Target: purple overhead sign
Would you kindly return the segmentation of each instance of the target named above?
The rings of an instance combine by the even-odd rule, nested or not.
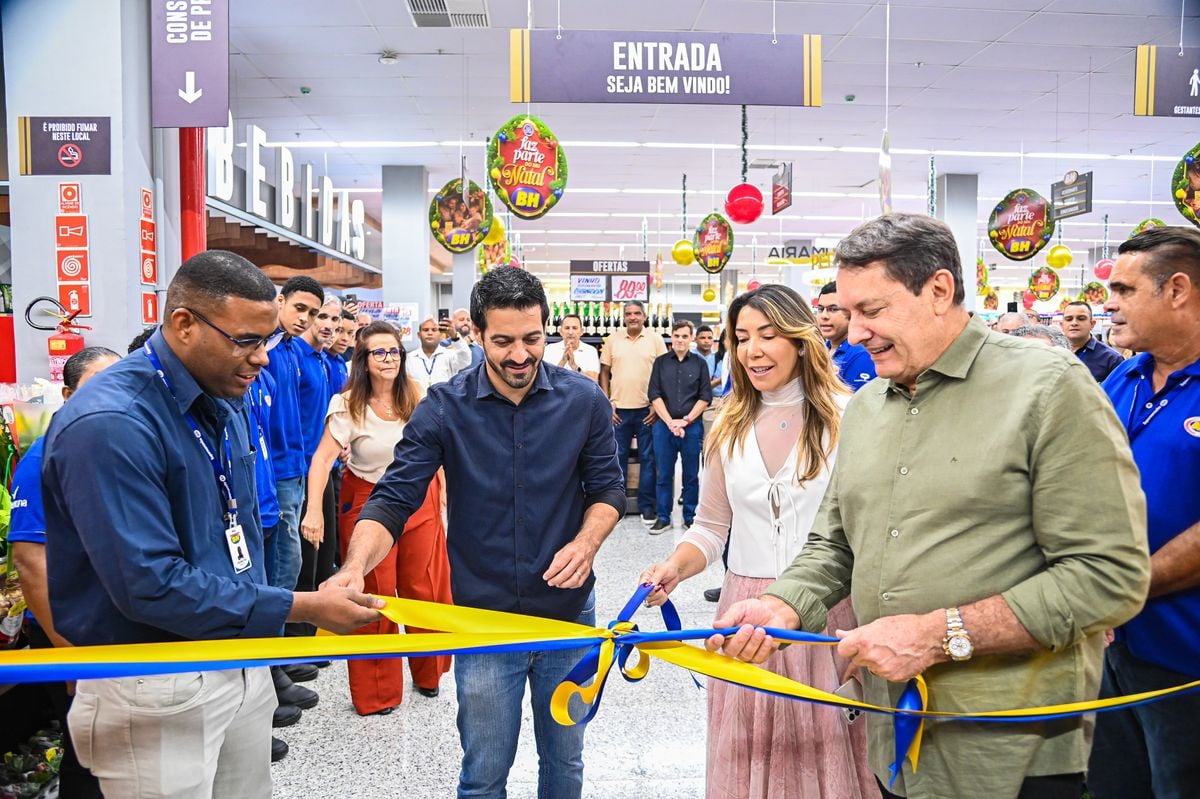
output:
[[[229,46],[228,0],[151,0],[152,127],[222,127],[226,124],[229,107]]]
[[[771,35],[656,32],[568,31],[517,29],[510,32],[510,97],[513,102],[647,103],[812,106],[821,106],[821,35],[778,36],[773,45]]]

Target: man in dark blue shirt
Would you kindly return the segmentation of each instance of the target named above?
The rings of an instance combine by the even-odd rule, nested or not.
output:
[[[692,323],[686,319],[674,323],[672,331],[672,350],[654,360],[647,395],[658,418],[653,427],[656,475],[656,522],[650,529],[651,535],[660,534],[671,526],[675,463],[682,459],[682,512],[685,529],[692,524],[698,502],[700,457],[704,437],[701,416],[712,399],[711,379],[705,357],[689,350],[692,342]]]
[[[74,645],[143,643],[278,635],[286,619],[308,621],[342,633],[378,619],[377,600],[347,588],[303,595],[267,585],[255,484],[255,456],[242,397],[267,361],[266,346],[276,328],[275,288],[261,271],[238,255],[212,250],[185,261],[168,287],[166,322],[139,353],[134,353],[92,380],[53,418],[46,439],[43,477],[50,603],[57,633]],[[266,667],[131,678],[79,680],[69,723],[84,766],[93,769],[106,796],[227,795],[270,796],[271,718],[277,699]]]
[[[1123,363],[1124,359],[1113,349],[1095,339],[1092,335],[1095,324],[1090,304],[1082,301],[1068,303],[1063,309],[1062,330],[1071,345],[1072,349],[1089,370],[1093,377],[1099,382],[1103,382],[1111,372]]]
[[[449,491],[447,539],[455,604],[595,624],[592,559],[623,513],[625,500],[613,431],[611,405],[595,383],[584,375],[542,362],[548,306],[540,281],[522,269],[501,268],[489,271],[473,288],[470,311],[475,333],[485,350],[484,367],[462,371],[448,382],[432,386],[409,420],[392,462],[359,516],[342,570],[323,586],[361,589],[364,575],[382,559],[424,498],[430,478],[444,465]],[[584,652],[578,651],[494,654],[454,658],[463,754],[458,796],[502,797],[517,746],[525,682],[530,684],[540,767],[538,796],[577,799],[581,795],[584,724],[568,727],[557,724],[550,714],[550,696]]]
[[[876,377],[874,363],[865,347],[848,343],[849,312],[839,305],[836,280],[822,286],[815,308],[819,329],[832,353],[833,364],[838,367],[841,380],[855,392]]]
[[[1140,353],[1116,368],[1103,385],[1128,433],[1146,497],[1148,543],[1151,551],[1151,581],[1148,599],[1141,613],[1115,631],[1115,639],[1106,650],[1101,697],[1126,695],[1176,686],[1200,678],[1200,230],[1180,227],[1156,227],[1122,243],[1110,280],[1111,297],[1104,307],[1111,313],[1113,343]],[[1098,714],[1088,777],[1088,787],[1096,799],[1195,796],[1200,777],[1200,694],[1191,694],[1118,712]]]

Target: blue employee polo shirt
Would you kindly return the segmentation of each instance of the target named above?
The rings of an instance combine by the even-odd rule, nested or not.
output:
[[[358,518],[380,522],[398,539],[410,515],[422,505],[430,479],[444,464],[449,492],[447,540],[454,604],[567,620],[577,619],[595,583],[594,573],[580,589],[551,588],[542,577],[555,553],[578,535],[586,508],[601,501],[624,513],[625,493],[616,453],[611,404],[596,383],[579,373],[543,363],[529,391],[518,406],[494,390],[485,367],[464,370],[447,382],[431,386],[428,395],[417,406],[395,451],[395,458],[371,494]]]
[[[93,378],[53,417],[46,439],[42,478],[48,536],[46,546],[50,598],[56,629],[76,645],[88,645],[277,636],[292,606],[292,593],[266,584],[262,537],[255,493],[255,455],[247,430],[247,415],[241,401],[216,399],[204,392],[168,346],[160,330],[149,339],[175,394],[169,393],[146,355],[136,352]],[[240,510],[238,516],[250,553],[251,567],[237,574],[226,542],[225,506],[211,464],[183,415],[190,411],[211,448],[228,431],[232,455],[229,480]]]
[[[300,373],[298,403],[299,407],[301,432],[304,445],[304,467],[303,474],[307,474],[307,469],[320,442],[329,405],[329,379],[322,351],[316,350],[301,338],[295,337],[294,341]]]
[[[270,420],[276,387],[274,379],[268,371],[263,370],[256,381],[249,388],[246,395],[246,404],[250,411],[250,418],[257,430],[252,430],[255,451],[256,484],[261,524],[265,530],[274,527],[278,524],[280,511],[275,484],[276,480],[273,461],[271,457],[272,447],[269,440]]]
[[[300,372],[296,351],[298,339],[286,336],[269,354],[269,362],[267,368],[275,382],[272,408],[269,417],[268,437],[276,480],[285,480],[307,475],[308,461],[305,456],[304,441],[301,428],[299,398]]]
[[[326,368],[328,383],[328,399],[332,399],[334,395],[341,393],[344,389],[348,375],[348,364],[339,356],[332,355],[327,351],[322,351],[321,356]]]
[[[1147,501],[1149,547],[1152,554],[1180,533],[1200,521],[1200,360],[1172,374],[1157,395],[1152,389],[1153,357],[1144,352],[1119,365],[1102,385],[1127,430]],[[1200,678],[1200,586],[1149,599],[1141,613],[1119,630],[1133,653],[1140,658],[1181,673]]]
[[[1089,336],[1088,342],[1075,353],[1089,370],[1093,377],[1099,382],[1103,382],[1111,372],[1123,363],[1124,359],[1119,352]]]
[[[46,540],[41,483],[41,471],[45,437],[36,440],[20,458],[12,477],[10,528],[8,540],[13,543],[23,542],[44,545]],[[32,624],[38,624],[31,611],[27,610],[25,616]]]
[[[866,348],[860,345],[850,345],[848,340],[844,340],[832,353],[833,364],[838,367],[841,379],[852,391],[856,391],[876,377],[876,372],[874,364]],[[826,341],[828,348],[831,342]]]

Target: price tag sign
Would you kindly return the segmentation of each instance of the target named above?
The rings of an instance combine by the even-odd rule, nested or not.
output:
[[[570,296],[572,301],[605,301],[607,297],[607,275],[582,274],[571,275],[571,291]]]
[[[627,301],[631,300],[648,301],[648,275],[640,274],[623,274],[611,276],[612,300],[617,301]]]

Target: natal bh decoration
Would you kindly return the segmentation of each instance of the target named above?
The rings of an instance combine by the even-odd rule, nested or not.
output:
[[[1166,222],[1161,219],[1152,217],[1143,220],[1134,227],[1130,233],[1128,239],[1132,237],[1153,228],[1166,226]]]
[[[1050,205],[1046,199],[1032,189],[1018,188],[1009,193],[992,211],[988,225],[990,243],[1007,258],[1019,261],[1026,260],[1037,254],[1051,239],[1055,226]]]
[[[725,266],[732,255],[734,243],[734,233],[728,220],[719,213],[713,212],[702,219],[695,232],[692,242],[697,263],[705,271],[711,274],[719,273]]]
[[[516,215],[524,219],[538,219],[550,210],[562,196],[568,174],[565,154],[557,139],[545,124],[533,116],[517,115],[504,124],[489,141],[487,161],[490,177],[494,188],[501,201]]]
[[[493,212],[491,202],[482,188],[473,182],[469,182],[469,189],[464,197],[462,178],[457,178],[447,183],[435,196],[429,207],[430,226],[436,240],[446,249],[453,253],[467,252],[479,244],[489,232],[493,222]]]
[[[1028,284],[1028,292],[1032,294],[1037,301],[1047,301],[1051,299],[1060,291],[1061,283],[1058,274],[1051,268],[1046,265],[1032,272]]]
[[[1194,225],[1200,226],[1200,142],[1182,158],[1174,171],[1172,181],[1173,198],[1178,209],[1182,216]]]

